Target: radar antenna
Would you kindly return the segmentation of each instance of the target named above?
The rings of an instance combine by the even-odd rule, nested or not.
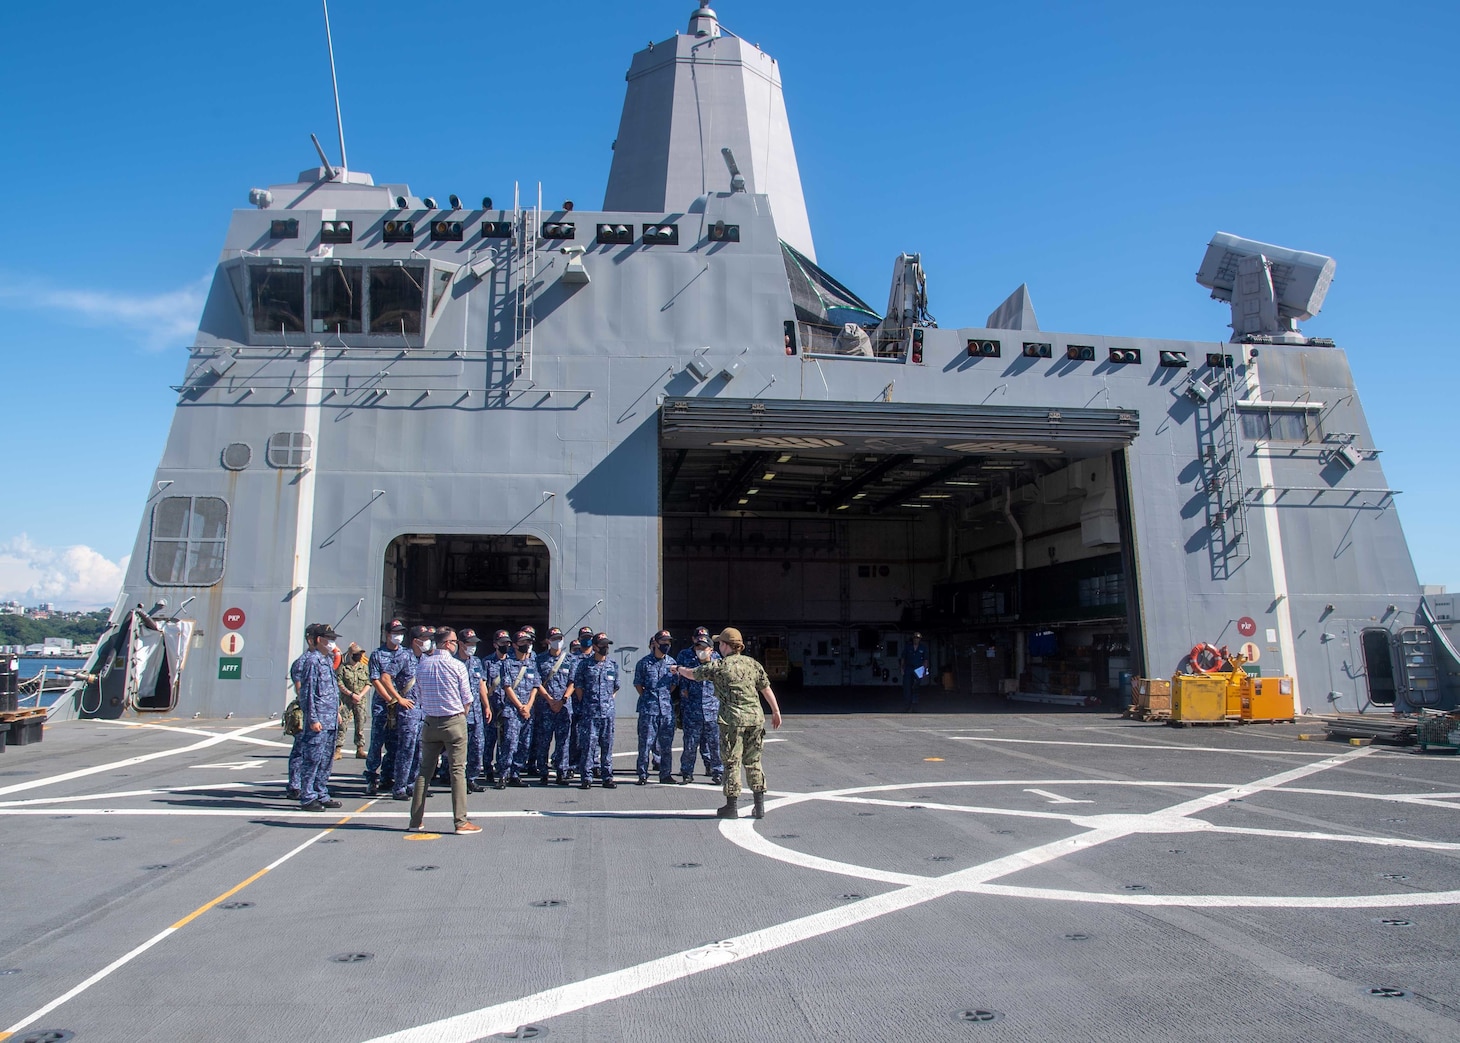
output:
[[[333,89],[341,156],[341,164],[337,171],[326,162],[326,167],[330,167],[337,176],[348,172],[348,163],[339,94],[327,0],[322,0]],[[323,159],[323,150],[320,155]]]

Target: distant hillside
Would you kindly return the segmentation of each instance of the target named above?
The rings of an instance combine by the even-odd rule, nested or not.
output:
[[[50,637],[71,639],[75,643],[95,643],[104,630],[109,614],[109,610],[100,610],[74,618],[64,618],[34,619],[19,615],[0,615],[0,645],[23,645],[38,644]]]

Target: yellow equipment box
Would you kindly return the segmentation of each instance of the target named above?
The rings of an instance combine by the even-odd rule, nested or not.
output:
[[[1175,675],[1172,679],[1172,698],[1171,719],[1173,723],[1198,722],[1220,722],[1226,719],[1227,701],[1230,673],[1199,675]]]
[[[1291,677],[1249,677],[1244,681],[1241,705],[1241,716],[1244,721],[1292,721],[1295,716]]]

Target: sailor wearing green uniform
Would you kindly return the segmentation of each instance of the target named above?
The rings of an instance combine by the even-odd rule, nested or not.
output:
[[[765,720],[760,701],[763,697],[771,709],[772,729],[780,728],[782,717],[763,665],[743,655],[744,641],[738,629],[726,628],[714,638],[723,659],[711,662],[709,649],[699,649],[700,666],[695,667],[677,666],[675,671],[688,680],[713,682],[720,701],[718,718],[724,766],[724,791],[727,803],[715,813],[722,818],[738,818],[738,800],[741,787],[740,768],[743,762],[746,779],[754,797],[753,818],[764,818],[765,777],[761,767]]]

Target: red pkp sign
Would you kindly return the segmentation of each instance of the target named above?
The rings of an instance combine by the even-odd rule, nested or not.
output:
[[[1250,617],[1244,616],[1237,621],[1237,629],[1240,635],[1244,637],[1251,637],[1255,635],[1257,627],[1255,620]]]
[[[236,607],[226,609],[222,617],[222,622],[225,627],[230,630],[237,630],[241,628],[246,621],[246,616],[243,610]]]

